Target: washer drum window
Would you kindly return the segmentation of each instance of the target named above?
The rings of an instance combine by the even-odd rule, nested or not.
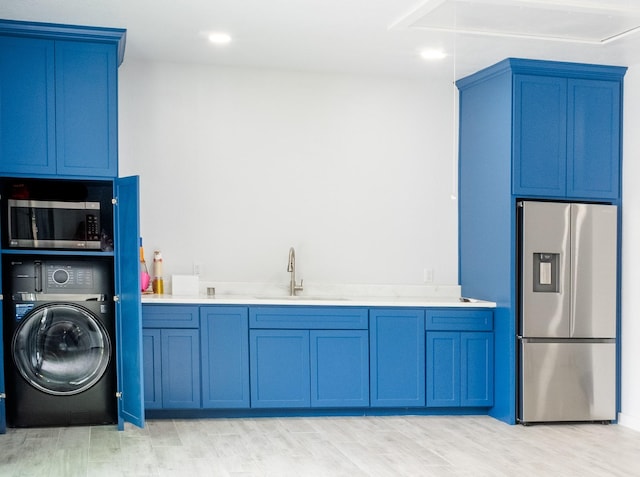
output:
[[[34,387],[44,392],[55,395],[71,395],[83,392],[99,381],[109,364],[111,353],[111,343],[105,327],[87,310],[77,305],[57,303],[45,305],[34,309],[24,317],[14,336],[12,344],[13,357],[17,368],[22,376]]]

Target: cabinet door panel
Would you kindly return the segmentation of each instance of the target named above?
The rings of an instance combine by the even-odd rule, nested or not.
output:
[[[364,407],[369,405],[369,369],[368,334],[366,330],[330,330],[326,331],[310,331],[311,388],[311,407]]]
[[[516,75],[514,79],[514,133],[513,190],[514,194],[562,197],[566,194],[567,112],[567,80],[563,78],[522,75]]]
[[[117,177],[117,58],[116,45],[87,43],[67,41],[57,41],[55,46],[56,64],[56,127],[58,174],[110,177]]]
[[[56,174],[55,140],[54,41],[48,40],[1,37],[0,42],[0,173]]]
[[[568,101],[568,124],[569,136],[568,140],[567,193],[568,197],[603,198],[615,199],[619,196],[620,136],[620,83],[615,81],[585,80],[571,79],[568,83],[569,90]]]
[[[493,405],[493,397],[494,393],[493,380],[494,356],[493,333],[461,332],[461,406],[480,407]]]
[[[163,408],[167,409],[174,408],[181,409],[200,408],[200,370],[199,329],[167,329],[161,331],[162,353],[162,398]]]
[[[371,407],[416,407],[425,405],[425,325],[424,310],[400,309],[370,309],[370,371]]]
[[[250,330],[250,368],[251,390],[251,407],[257,408],[286,407],[310,407],[309,332],[308,330]]]
[[[143,383],[144,389],[144,405],[145,409],[160,409],[162,406],[162,394],[161,371],[162,367],[161,358],[161,347],[160,330],[148,330],[144,329],[142,337],[143,341],[143,373],[144,379]]]
[[[120,178],[114,181],[117,200],[115,223],[115,245],[116,249],[115,264],[116,292],[120,298],[116,303],[116,331],[118,338],[118,346],[116,350],[118,378],[118,387],[123,397],[118,401],[119,417],[119,428],[124,429],[124,421],[130,422],[140,427],[144,426],[144,395],[142,378],[140,374],[142,369],[141,302],[139,260],[139,181],[137,176]]]
[[[426,359],[427,370],[426,383],[426,403],[427,407],[456,407],[460,405],[460,332],[426,332],[426,339],[427,354]]]
[[[204,408],[249,408],[250,404],[249,381],[248,309],[241,307],[201,307],[200,312],[201,326],[200,330],[201,338],[202,362],[202,404]]]

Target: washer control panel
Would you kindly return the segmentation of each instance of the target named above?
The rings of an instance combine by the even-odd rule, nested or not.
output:
[[[55,259],[51,260],[25,260],[15,259],[10,262],[9,266],[11,295],[23,301],[37,301],[39,295],[52,294],[78,295],[97,294],[109,296],[113,295],[113,275],[109,261],[104,260],[80,260],[76,259],[70,260]]]
[[[94,284],[93,267],[89,265],[79,264],[68,264],[46,263],[46,287],[49,292],[58,289],[64,289],[65,291],[76,290],[83,292],[93,290]]]

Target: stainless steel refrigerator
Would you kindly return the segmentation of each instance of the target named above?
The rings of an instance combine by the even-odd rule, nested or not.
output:
[[[519,390],[518,419],[520,423],[571,421],[607,421],[616,419],[616,337],[617,283],[617,207],[610,205],[523,201],[518,203],[520,304],[519,309]]]

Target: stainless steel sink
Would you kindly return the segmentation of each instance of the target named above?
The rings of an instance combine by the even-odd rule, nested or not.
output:
[[[287,301],[347,301],[347,298],[339,297],[315,296],[311,296],[298,295],[294,296],[256,296],[255,298],[262,300]]]

